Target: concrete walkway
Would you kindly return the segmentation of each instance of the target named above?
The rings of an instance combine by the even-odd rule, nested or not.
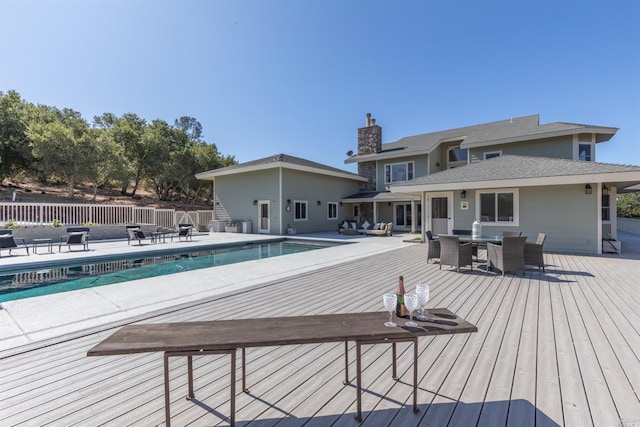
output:
[[[119,323],[125,323],[179,308],[203,300],[217,298],[250,287],[258,287],[272,281],[396,249],[408,245],[402,240],[416,236],[397,234],[392,237],[376,237],[342,236],[334,232],[294,237],[301,238],[330,239],[354,244],[341,245],[321,250],[216,267],[92,288],[0,303],[0,351],[22,346],[44,345],[52,341],[72,338],[89,330]],[[73,260],[84,260],[94,262],[102,258],[134,253],[149,255],[157,250],[193,248],[215,244],[225,245],[241,242],[269,240],[279,236],[228,233],[194,234],[192,242],[174,241],[155,245],[147,244],[140,246],[136,244],[127,245],[126,241],[102,241],[90,242],[90,251],[76,250],[48,253],[41,247],[36,255],[24,256],[20,250],[13,256],[0,257],[0,273],[19,267],[38,269],[54,262],[64,263]]]

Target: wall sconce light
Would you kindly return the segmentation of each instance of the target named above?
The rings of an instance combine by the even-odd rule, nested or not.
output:
[[[590,184],[586,184],[585,187],[585,194],[592,194],[592,188]]]
[[[343,201],[339,202],[339,204],[342,208],[343,205],[343,202],[341,202]]]
[[[603,185],[602,190],[602,194],[604,195],[608,195],[609,193],[608,187],[604,184]]]
[[[461,199],[466,199],[466,190],[462,190],[461,195]]]
[[[390,202],[388,202],[388,206],[392,206],[392,203]]]
[[[321,205],[321,201],[319,199],[317,202],[318,207],[319,206]]]
[[[257,205],[258,203],[258,201],[257,200],[253,200],[253,205]]]
[[[289,199],[287,199],[287,204],[290,205],[291,204],[291,200]]]
[[[435,165],[436,167],[440,167],[440,163],[438,162],[436,162]]]

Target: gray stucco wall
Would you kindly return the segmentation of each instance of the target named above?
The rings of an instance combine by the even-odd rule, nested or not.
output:
[[[258,221],[258,206],[253,204],[253,200],[271,200],[271,234],[280,234],[279,223],[280,213],[278,199],[278,186],[279,178],[277,169],[270,169],[261,171],[217,177],[215,185],[216,196],[220,203],[216,210],[225,212],[231,221],[252,221],[252,230],[255,234]]]
[[[377,191],[384,191],[389,184],[385,182],[385,165],[410,162],[414,162],[414,178],[427,175],[429,168],[428,159],[428,155],[423,155],[419,156],[411,156],[377,161],[377,179],[376,184]]]
[[[351,208],[346,205],[340,207],[339,203],[342,198],[359,192],[359,185],[358,181],[285,169],[283,173],[283,200],[291,199],[293,209],[289,212],[283,211],[283,226],[285,233],[287,227],[296,228],[297,233],[305,233],[337,230],[338,223],[346,217],[351,215]],[[308,214],[308,221],[295,221],[293,204],[295,200],[307,201]],[[328,202],[338,202],[338,219],[328,219]]]
[[[527,236],[528,240],[535,241],[539,232],[546,233],[545,250],[554,251],[584,253],[597,253],[599,242],[597,238],[597,200],[595,194],[586,195],[584,191],[584,185],[568,185],[566,186],[540,187],[531,187],[521,188],[519,192],[519,209],[520,217],[519,226],[483,226],[483,234],[500,234],[504,230],[516,230]]]
[[[490,146],[470,149],[470,161],[473,162],[479,161],[484,159],[484,153],[488,152],[501,151],[503,155],[518,155],[573,159],[573,136],[567,136],[560,138],[552,138],[530,141]]]

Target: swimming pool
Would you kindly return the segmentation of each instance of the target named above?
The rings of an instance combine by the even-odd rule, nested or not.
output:
[[[135,280],[236,263],[291,254],[335,246],[342,243],[314,241],[283,240],[261,243],[252,243],[233,246],[192,248],[188,250],[184,249],[171,252],[144,255],[136,254],[98,261],[69,263],[62,265],[49,266],[36,269],[11,271],[10,275],[0,273],[0,302],[4,302],[26,298],[125,282]]]

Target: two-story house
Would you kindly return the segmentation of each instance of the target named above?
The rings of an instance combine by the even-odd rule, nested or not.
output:
[[[534,238],[541,231],[548,235],[546,246],[549,250],[558,250],[595,253],[600,252],[602,238],[616,232],[615,197],[618,191],[640,182],[640,167],[595,163],[596,145],[610,139],[616,132],[617,128],[566,123],[540,124],[537,115],[413,136],[382,144],[382,129],[367,115],[366,126],[358,130],[358,152],[345,161],[358,164],[358,173],[368,178],[360,192],[345,199],[357,214],[365,218],[393,220],[395,228],[415,232],[451,233],[455,230],[471,230],[474,221],[480,222],[485,232],[498,234],[503,230],[516,230]]]
[[[300,233],[336,230],[339,223],[348,218],[361,222],[394,222],[394,229],[423,234],[429,229],[435,234],[471,229],[474,221],[480,221],[484,232],[498,234],[503,230],[517,230],[533,239],[541,232],[547,233],[546,250],[601,253],[601,240],[616,233],[616,194],[631,186],[640,184],[640,166],[595,163],[596,145],[609,140],[617,133],[617,128],[566,123],[540,124],[538,115],[524,117],[407,137],[394,142],[382,143],[382,129],[368,113],[365,126],[358,129],[357,150],[344,163],[356,163],[359,170],[356,174],[284,154],[197,174],[198,178],[213,181],[216,218],[226,221],[248,220],[252,222],[254,233],[285,234],[292,229]]]

